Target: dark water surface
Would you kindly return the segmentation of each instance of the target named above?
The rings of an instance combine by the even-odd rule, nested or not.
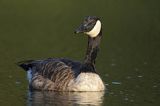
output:
[[[160,5],[159,7],[160,2],[155,0],[80,0],[82,1],[69,0],[65,1],[59,0],[0,0],[0,76],[0,106],[22,106],[26,105],[31,106],[80,106],[78,105],[87,106],[91,105],[104,106],[160,106]],[[87,39],[88,38],[82,35],[77,36],[73,33],[75,28],[79,25],[83,18],[83,17],[89,15],[96,15],[101,17],[103,24],[103,37],[101,45],[101,49],[96,63],[97,69],[105,83],[107,90],[104,92],[81,92],[77,93],[59,92],[28,92],[28,83],[26,79],[26,72],[15,65],[16,62],[28,59],[41,59],[51,57],[67,57],[73,59],[82,61],[85,53]]]

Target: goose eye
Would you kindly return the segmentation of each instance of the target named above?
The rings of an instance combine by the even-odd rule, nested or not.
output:
[[[89,26],[94,24],[91,22],[87,24],[89,25]]]

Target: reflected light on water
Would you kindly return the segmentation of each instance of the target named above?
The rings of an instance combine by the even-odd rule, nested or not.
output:
[[[29,90],[28,95],[28,106],[56,106],[54,105],[59,106],[74,106],[72,105],[86,106],[90,105],[97,106],[101,106],[103,102],[103,100],[104,92],[57,92],[45,91],[41,92],[43,91],[38,91],[30,92]]]

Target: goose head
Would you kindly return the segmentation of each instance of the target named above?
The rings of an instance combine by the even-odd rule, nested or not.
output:
[[[98,17],[94,16],[89,16],[85,17],[84,21],[82,23],[75,31],[75,33],[84,33],[93,38],[95,37],[100,33],[101,29],[101,23]]]

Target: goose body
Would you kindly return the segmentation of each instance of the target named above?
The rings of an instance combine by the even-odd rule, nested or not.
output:
[[[37,90],[42,90],[63,91],[104,91],[105,87],[103,82],[100,77],[97,73],[95,67],[95,61],[99,47],[98,46],[100,42],[101,34],[101,24],[98,17],[93,16],[90,16],[86,17],[83,23],[76,31],[76,33],[84,32],[85,33],[89,35],[88,38],[88,45],[86,55],[84,62],[80,62],[71,60],[66,58],[50,58],[42,60],[31,60],[19,62],[18,65],[28,72],[28,76],[30,89]]]

